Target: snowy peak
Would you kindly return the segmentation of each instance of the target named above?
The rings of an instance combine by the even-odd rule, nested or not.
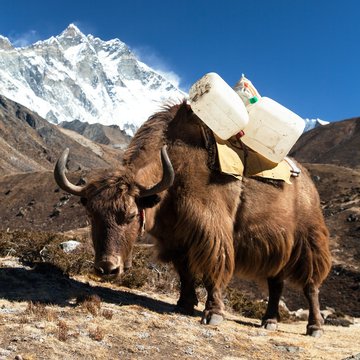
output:
[[[177,100],[181,100],[185,95],[182,91],[156,71],[138,60],[126,44],[118,39],[104,41],[90,34],[85,36],[74,24],[70,24],[61,34],[36,43],[27,47],[14,49],[6,37],[0,37],[0,83],[0,93],[36,112],[41,116],[54,123],[77,120],[106,125],[117,125],[131,134],[154,112],[158,110],[164,102]]]
[[[78,45],[82,43],[87,42],[87,38],[86,37],[74,24],[70,24],[60,35],[56,37],[60,44],[66,49],[70,47]]]
[[[12,50],[13,48],[12,44],[11,43],[8,38],[1,35],[0,36],[0,50]]]
[[[81,32],[77,26],[72,23],[60,34],[59,38],[63,37],[68,38],[85,37],[83,33]]]
[[[330,123],[327,121],[322,120],[318,118],[314,119],[310,119],[306,118],[305,120],[304,118],[305,123],[305,127],[304,132],[306,132],[314,128],[325,125],[326,125]]]

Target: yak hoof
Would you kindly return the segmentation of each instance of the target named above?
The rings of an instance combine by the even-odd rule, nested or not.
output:
[[[224,318],[222,315],[213,313],[214,314],[209,313],[208,314],[204,314],[203,319],[202,317],[201,323],[205,325],[211,325],[216,326],[220,324],[224,319]]]
[[[262,325],[264,329],[271,331],[273,331],[277,330],[277,323],[275,322],[267,322],[267,321]]]
[[[276,321],[272,320],[265,320],[264,322],[263,320],[262,327],[264,327],[266,330],[273,331],[277,330],[278,325]]]
[[[322,336],[323,332],[323,330],[316,327],[317,328],[309,326],[307,329],[306,335],[312,336],[312,337],[316,338],[320,338]]]

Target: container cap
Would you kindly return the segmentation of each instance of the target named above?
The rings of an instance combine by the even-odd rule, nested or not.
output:
[[[255,96],[249,99],[250,104],[253,104],[257,102],[258,101],[258,97]]]

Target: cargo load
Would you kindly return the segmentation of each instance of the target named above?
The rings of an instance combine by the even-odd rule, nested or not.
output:
[[[301,117],[269,97],[262,97],[251,82],[243,75],[233,89],[216,73],[208,73],[194,84],[189,91],[189,102],[195,114],[221,139],[227,140],[233,136],[240,138],[245,145],[274,163],[278,163],[283,160],[302,133],[305,127],[305,122]]]

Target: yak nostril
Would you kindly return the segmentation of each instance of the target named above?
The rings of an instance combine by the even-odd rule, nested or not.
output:
[[[114,269],[110,271],[109,275],[118,275],[120,270],[120,267],[118,267],[114,268]]]
[[[120,271],[120,267],[117,265],[109,261],[102,261],[95,265],[95,267],[96,271],[101,275],[118,275]]]

